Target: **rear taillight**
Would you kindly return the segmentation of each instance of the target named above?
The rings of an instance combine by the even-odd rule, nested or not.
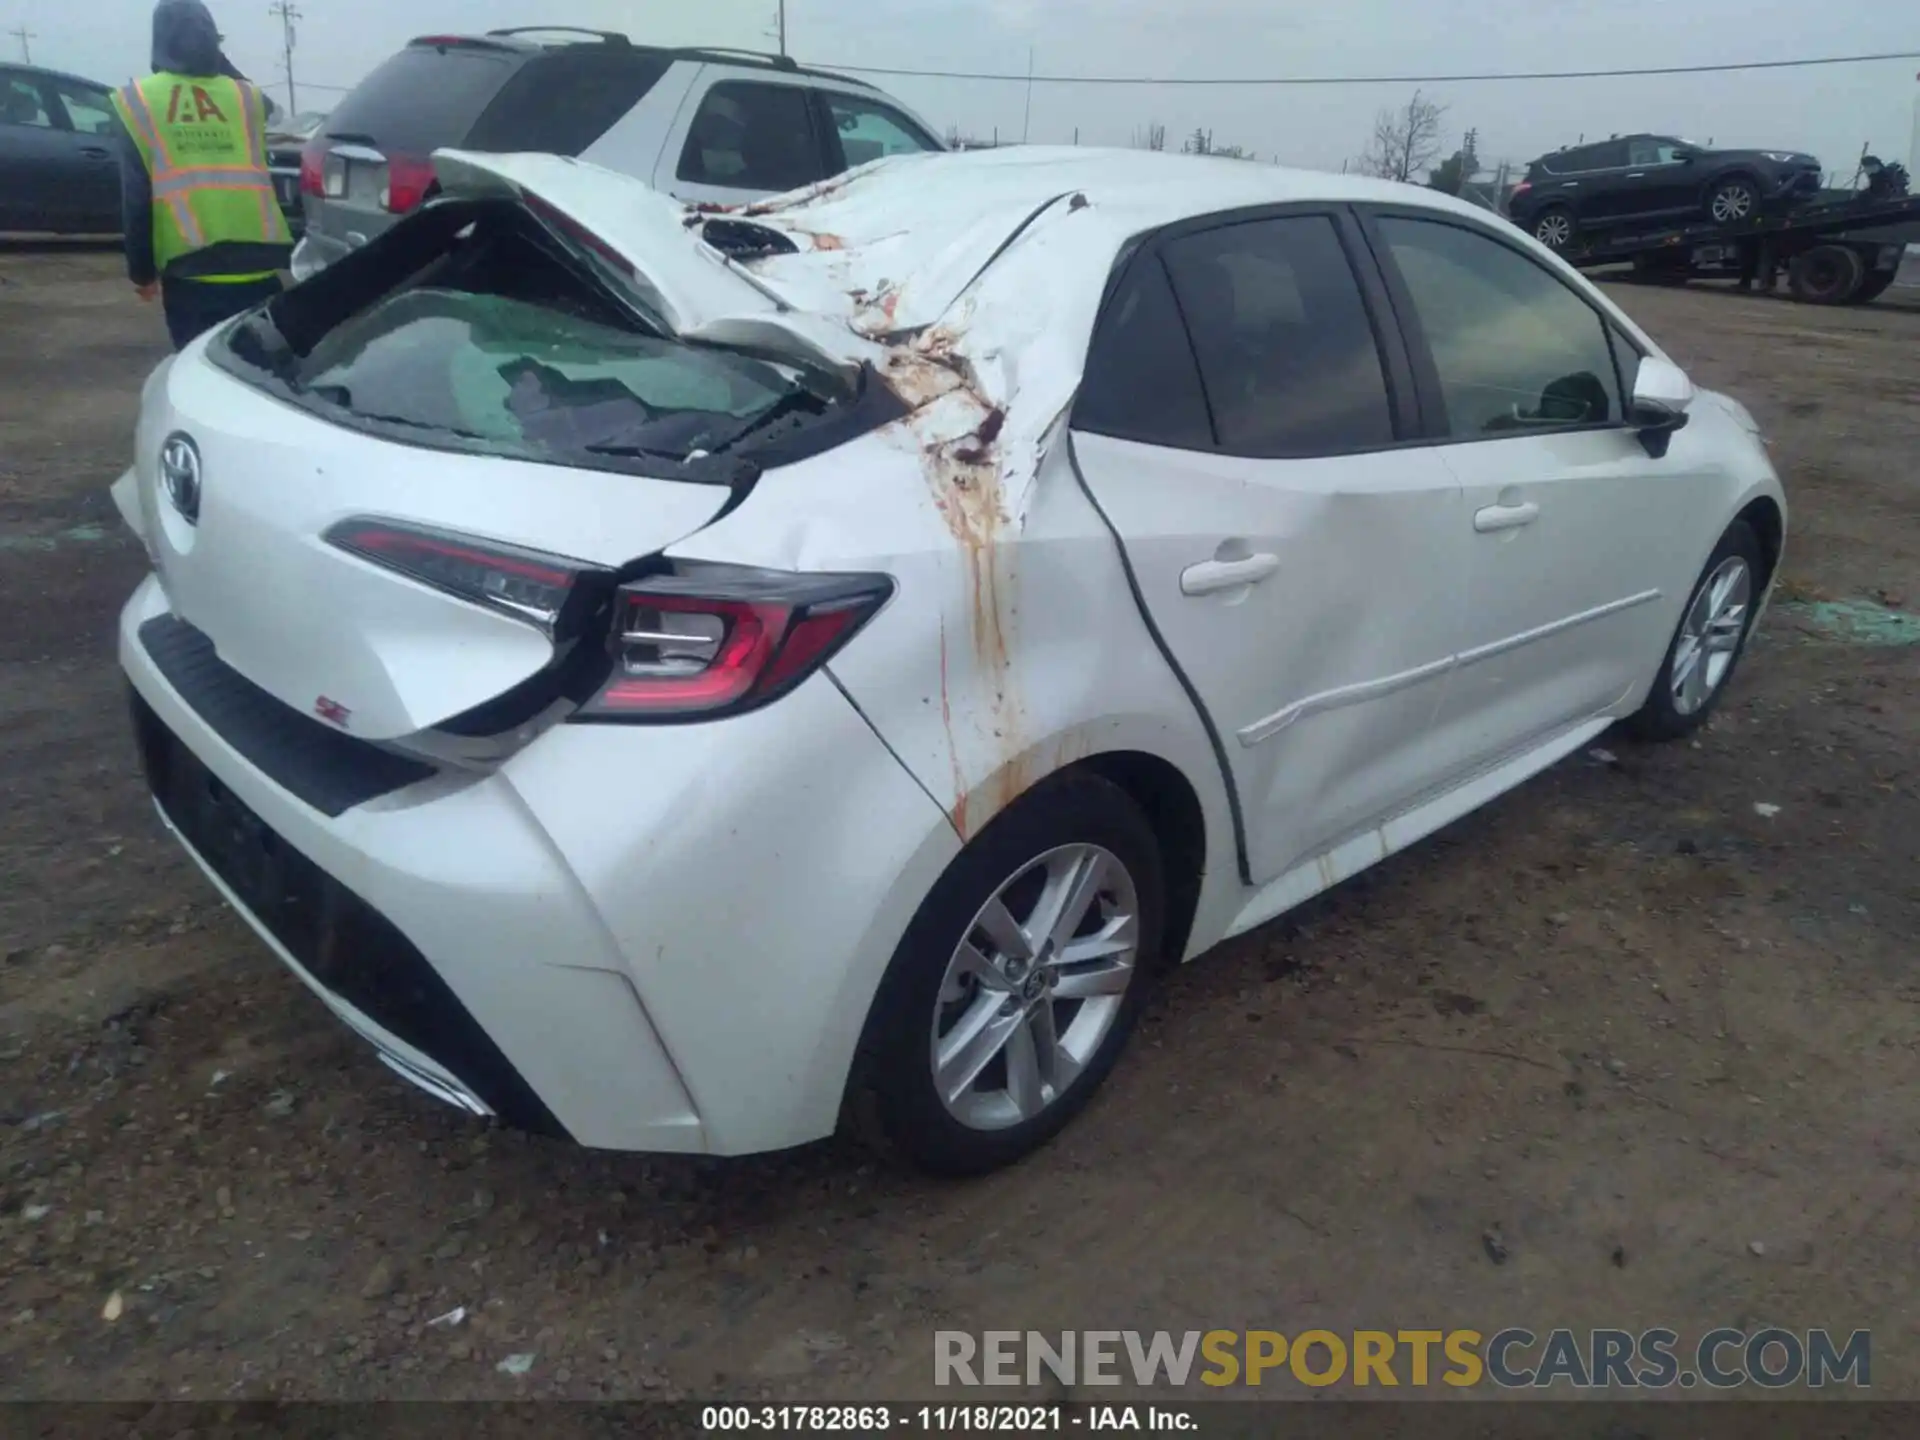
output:
[[[329,544],[463,600],[490,608],[532,624],[552,638],[567,629],[563,622],[594,601],[581,597],[583,577],[607,573],[583,563],[499,543],[436,530],[377,519],[355,518],[335,524],[324,535]]]
[[[1530,182],[1526,181],[1522,181],[1513,188],[1512,195],[1517,197],[1530,191],[1532,187]]]
[[[303,195],[324,199],[324,159],[326,152],[326,143],[323,137],[316,136],[301,150],[300,165],[300,190]]]
[[[390,155],[387,165],[387,182],[380,198],[382,207],[391,213],[401,215],[410,213],[421,205],[437,179],[432,160]]]
[[[612,665],[606,684],[580,711],[581,719],[640,722],[703,718],[755,708],[791,690],[838,651],[892,595],[892,581],[884,575],[805,575],[688,563],[668,573],[625,584],[614,595],[609,642]]]

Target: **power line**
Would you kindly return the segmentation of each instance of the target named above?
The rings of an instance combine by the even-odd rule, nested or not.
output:
[[[1658,67],[1635,67],[1614,69],[1437,75],[1294,76],[1272,77],[1192,77],[1032,75],[865,66],[820,62],[821,69],[857,74],[999,82],[1113,86],[1314,86],[1378,84],[1415,85],[1455,83],[1608,78],[1699,74],[1857,64],[1882,61],[1920,59],[1920,51],[1780,60]]]
[[[1426,84],[1603,78],[1698,74],[1856,64],[1881,61],[1920,59],[1920,51],[1877,54],[1667,67],[1640,67],[1605,70],[1438,75],[1258,77],[1168,77],[1080,76],[970,72],[868,66],[807,61],[809,67],[842,73],[1029,84],[1184,86],[1314,86],[1384,84]],[[308,88],[344,94],[357,87],[307,83]]]

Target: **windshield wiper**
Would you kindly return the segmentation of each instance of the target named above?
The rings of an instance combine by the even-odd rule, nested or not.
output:
[[[686,451],[670,451],[631,442],[615,441],[596,442],[583,447],[587,453],[618,458],[662,458],[684,462],[697,455],[729,450],[751,435],[766,428],[791,415],[803,412],[821,415],[830,407],[830,401],[805,388],[797,387],[786,391],[771,405],[731,434],[704,445],[697,445]]]
[[[428,431],[479,441],[493,441],[496,437],[458,427],[407,417],[348,409],[350,414],[357,418],[375,422]]]
[[[360,410],[353,406],[351,392],[345,385],[321,385],[308,387],[306,393],[313,395],[356,419],[414,429],[425,430],[471,440],[484,441],[496,438],[470,430],[405,416]]]

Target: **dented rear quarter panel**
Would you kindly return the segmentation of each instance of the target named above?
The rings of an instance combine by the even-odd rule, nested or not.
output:
[[[1063,440],[1048,445],[1022,524],[983,518],[981,543],[959,539],[947,510],[953,502],[910,417],[838,451],[764,476],[750,502],[674,548],[675,555],[805,571],[878,571],[894,576],[897,594],[828,668],[882,738],[934,800],[961,841],[974,838],[1014,800],[1053,773],[1097,754],[1134,750],[1163,759],[1188,777],[1206,817],[1207,876],[1193,936],[1218,935],[1239,902],[1229,801],[1204,728],[1156,647],[1131,597],[1114,540],[1079,488]],[[822,824],[859,824],[859,816],[822,816]]]

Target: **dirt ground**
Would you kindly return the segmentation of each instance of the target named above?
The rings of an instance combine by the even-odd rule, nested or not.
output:
[[[1920,647],[1850,641],[1822,604],[1920,605],[1920,305],[1825,311],[1700,289],[1615,292],[1706,383],[1744,399],[1770,433],[1795,506],[1785,592],[1712,730],[1696,744],[1576,758],[1422,847],[1172,977],[1105,1093],[1053,1148],[1012,1172],[964,1186],[900,1178],[845,1144],[728,1164],[593,1154],[482,1129],[398,1082],[268,955],[162,835],[138,780],[112,644],[114,614],[143,567],[103,488],[126,462],[140,381],[164,349],[159,315],[135,302],[109,254],[0,254],[0,1150],[0,1397],[929,1396],[933,1329],[1670,1326],[1691,1337],[1712,1325],[1871,1328],[1875,1392],[1920,1399],[1920,759]],[[535,1357],[522,1378],[496,1369],[510,1353]]]

